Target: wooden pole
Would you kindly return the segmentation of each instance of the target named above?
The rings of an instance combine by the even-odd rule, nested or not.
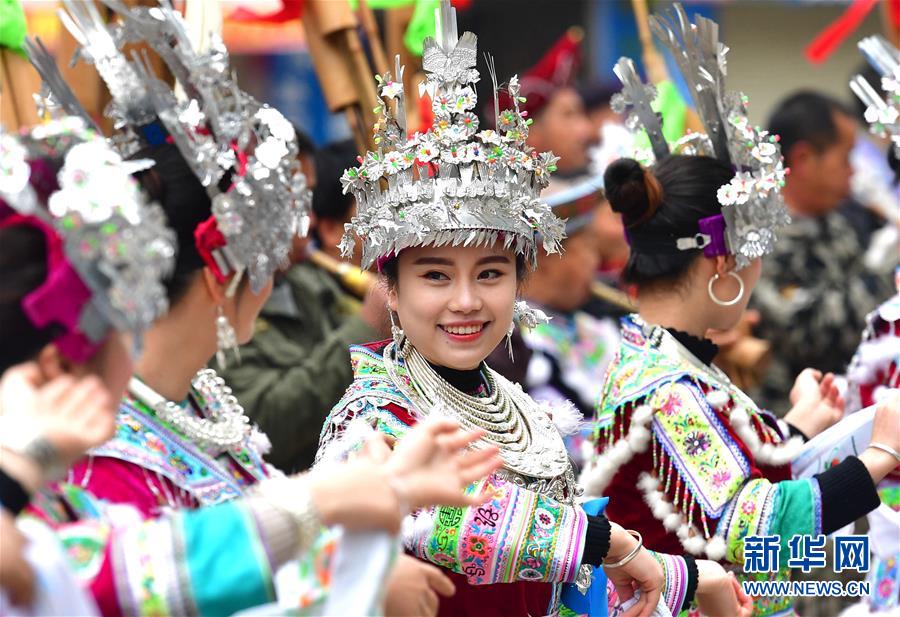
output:
[[[40,89],[41,80],[37,72],[26,59],[9,49],[0,49],[0,122],[6,130],[17,131],[21,128],[31,126],[37,123],[39,119],[32,95]]]
[[[379,104],[374,81],[375,70],[370,64],[357,31],[357,20],[346,2],[335,2],[331,0],[307,0],[302,22],[310,52],[328,107],[334,113],[345,112],[359,148],[363,151],[378,149],[373,140],[372,129],[377,119],[374,110]]]
[[[638,33],[642,48],[642,59],[650,82],[655,85],[670,78],[669,77],[664,58],[654,46],[652,33],[649,26],[649,12],[647,0],[631,0],[632,6],[635,16]],[[689,107],[686,111],[685,126],[685,132],[702,132],[704,128],[697,113]]]

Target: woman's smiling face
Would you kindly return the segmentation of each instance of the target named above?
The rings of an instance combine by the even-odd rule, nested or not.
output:
[[[442,247],[416,247],[403,250],[398,257],[396,285],[389,291],[389,307],[399,315],[400,324],[409,340],[424,357],[434,364],[460,370],[475,369],[502,340],[511,324],[517,289],[516,258],[513,250],[495,246],[483,247],[446,246]]]

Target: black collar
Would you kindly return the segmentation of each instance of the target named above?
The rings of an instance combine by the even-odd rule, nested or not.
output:
[[[701,338],[674,328],[665,328],[671,335],[698,359],[706,365],[710,365],[718,352],[719,348],[710,340],[705,338]]]
[[[458,370],[442,366],[439,366],[429,362],[430,366],[445,380],[451,385],[462,392],[469,394],[474,393],[483,383],[480,367],[475,369],[467,370]]]

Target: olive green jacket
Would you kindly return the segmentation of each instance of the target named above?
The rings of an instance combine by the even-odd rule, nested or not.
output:
[[[251,342],[240,348],[241,362],[237,364],[229,353],[228,368],[224,370],[212,363],[229,385],[249,416],[272,441],[272,450],[266,460],[288,473],[311,467],[317,449],[320,430],[327,415],[353,379],[348,348],[352,344],[371,342],[379,335],[358,316],[360,302],[346,294],[330,274],[307,262],[294,266],[278,280],[270,298],[257,319],[255,334]]]

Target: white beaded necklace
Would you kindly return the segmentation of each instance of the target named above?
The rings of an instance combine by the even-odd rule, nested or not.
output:
[[[204,402],[209,413],[209,418],[198,417],[179,405],[166,399],[136,377],[131,378],[128,388],[130,394],[152,409],[158,418],[173,425],[177,430],[195,444],[206,450],[213,450],[220,453],[226,450],[238,450],[243,446],[252,429],[249,419],[225,382],[211,369],[200,370],[192,381],[192,386]]]

